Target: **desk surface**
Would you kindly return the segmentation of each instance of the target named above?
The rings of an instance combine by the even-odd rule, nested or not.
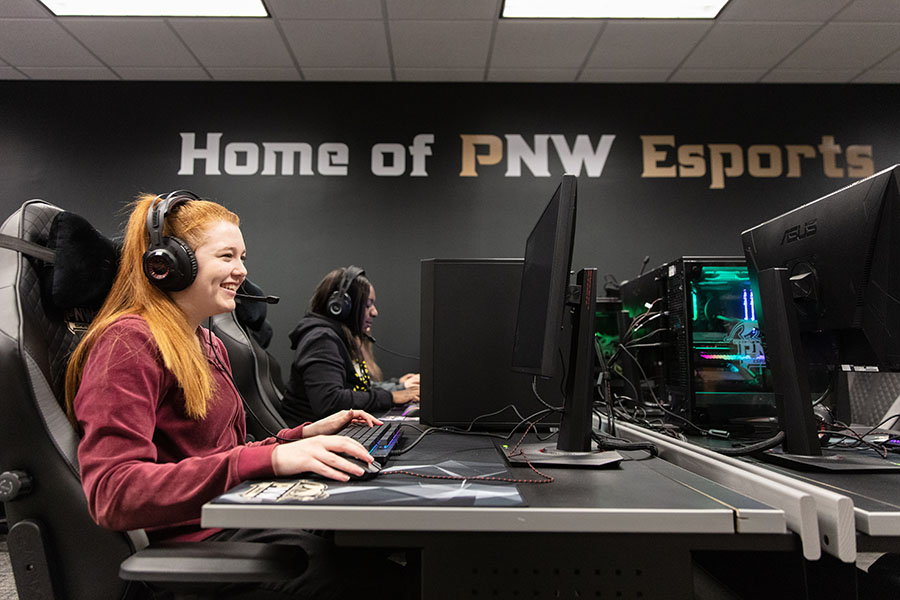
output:
[[[900,472],[868,473],[814,472],[801,472],[767,464],[766,467],[790,477],[829,489],[834,492],[849,497],[853,502],[856,527],[858,531],[869,536],[879,536],[900,537]]]
[[[765,477],[814,496],[824,549],[844,561],[855,562],[857,550],[900,551],[900,472],[851,473],[798,471],[746,457],[738,460],[716,455],[718,461],[743,468],[754,474]],[[718,445],[707,440],[692,439],[690,443],[676,443],[689,452],[692,446],[696,452],[710,454],[708,447]],[[657,435],[632,426],[623,426],[623,430],[635,433],[639,439],[659,437]]]
[[[749,533],[786,534],[784,513],[660,459],[647,458],[645,453],[629,453],[619,466],[605,469],[542,468],[556,479],[552,484],[517,485],[526,506],[503,507],[451,506],[422,506],[291,504],[230,504],[215,500],[204,505],[201,522],[207,527],[243,527],[258,528],[279,527],[369,531],[442,531],[660,533],[732,534],[738,531]],[[492,441],[486,438],[435,434],[426,438],[410,453],[392,460],[390,466],[436,463],[451,457],[459,461],[497,460],[498,455]],[[525,467],[511,467],[511,472],[515,478],[538,479],[537,475]],[[417,479],[407,475],[395,475],[391,478]],[[461,485],[453,481],[441,484]]]

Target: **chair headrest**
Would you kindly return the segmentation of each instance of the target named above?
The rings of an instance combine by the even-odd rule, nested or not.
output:
[[[94,313],[100,308],[110,290],[118,269],[120,257],[120,247],[93,227],[84,217],[68,211],[61,211],[54,218],[51,224],[46,246],[56,254],[53,264],[46,264],[40,272],[41,288],[45,309],[71,314],[73,310],[86,310]],[[267,304],[260,302],[238,302],[235,314],[240,322],[250,328],[262,346],[266,348],[272,336],[271,326],[267,321]],[[265,295],[260,287],[248,280],[244,282],[244,293],[255,295]],[[78,320],[90,320],[91,316]]]
[[[271,340],[273,332],[271,326],[267,321],[267,304],[264,302],[238,302],[236,307],[235,314],[239,322],[249,328],[261,347],[266,348]],[[244,293],[256,296],[265,296],[264,291],[250,280],[244,280],[242,287]]]
[[[41,291],[46,305],[61,311],[78,308],[97,311],[107,296],[117,272],[119,261],[119,249],[117,245],[94,228],[84,217],[63,210],[54,217],[48,236],[47,247],[55,251],[55,261],[41,271]]]

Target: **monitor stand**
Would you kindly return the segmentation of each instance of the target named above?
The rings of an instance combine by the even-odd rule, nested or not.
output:
[[[555,445],[544,443],[520,444],[517,452],[511,456],[505,453],[507,460],[512,464],[526,465],[528,464],[569,467],[603,467],[614,466],[624,459],[617,451],[605,451],[595,450],[580,452],[559,450]]]
[[[780,428],[786,435],[781,449],[774,449],[757,455],[761,460],[799,471],[873,472],[900,471],[900,465],[888,459],[875,456],[871,450],[821,448],[809,389],[808,370],[809,366],[802,346],[791,281],[786,268],[770,268],[758,272],[758,282],[761,299],[766,358],[772,373]]]
[[[890,458],[882,458],[871,455],[872,450],[848,449],[823,449],[821,455],[817,456],[799,455],[785,453],[779,449],[774,449],[757,455],[762,461],[794,470],[810,472],[845,472],[861,473],[884,472],[900,472],[900,461],[895,462]],[[863,452],[870,452],[869,456]]]
[[[571,346],[566,380],[565,401],[556,444],[546,443],[520,444],[516,455],[510,456],[504,452],[510,464],[539,464],[557,466],[603,467],[616,464],[624,458],[615,451],[600,451],[592,441],[593,415],[592,410],[595,379],[593,342],[596,307],[596,269],[581,269],[577,275],[577,285],[570,288],[567,304],[572,308]]]

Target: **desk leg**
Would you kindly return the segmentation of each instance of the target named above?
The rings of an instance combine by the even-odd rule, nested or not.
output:
[[[853,563],[845,563],[830,555],[823,553],[821,559],[814,561],[805,561],[809,593],[809,597],[817,600],[828,598],[853,599],[858,598],[857,581],[857,566]]]
[[[828,599],[853,600],[857,598],[856,568],[854,564],[844,563],[826,553],[818,561],[807,561],[798,553],[755,551],[702,551],[695,553],[695,564],[707,579],[727,592],[718,595],[703,593],[703,597],[722,597],[746,599],[765,598],[789,598],[793,600],[824,600]]]

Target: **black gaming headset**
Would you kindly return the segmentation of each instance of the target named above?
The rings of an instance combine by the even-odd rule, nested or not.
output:
[[[201,200],[198,196],[188,190],[176,190],[164,196],[156,196],[147,214],[147,230],[149,234],[149,246],[142,259],[143,271],[149,281],[163,291],[179,291],[188,287],[196,277],[198,267],[196,258],[193,251],[187,243],[176,237],[162,235],[166,216],[176,207],[191,200]]]
[[[332,293],[327,302],[327,309],[329,316],[337,320],[345,322],[349,319],[352,313],[353,303],[349,293],[350,284],[358,277],[365,274],[365,270],[359,267],[352,265],[344,269],[339,285]]]

